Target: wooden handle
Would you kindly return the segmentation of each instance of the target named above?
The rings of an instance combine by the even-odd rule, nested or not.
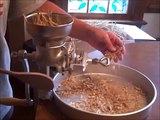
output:
[[[51,77],[41,73],[33,72],[17,72],[5,70],[0,68],[0,73],[8,74],[16,77],[25,83],[28,83],[32,88],[39,89],[48,90],[52,90],[54,86],[53,81]]]
[[[0,104],[11,106],[28,106],[28,104],[26,100],[26,99],[10,98],[0,98]]]
[[[15,74],[11,71],[10,71],[0,68],[0,73],[8,74],[13,75]]]

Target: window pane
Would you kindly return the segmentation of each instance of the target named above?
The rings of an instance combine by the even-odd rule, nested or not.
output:
[[[88,13],[107,13],[108,1],[109,0],[89,0],[89,9]]]
[[[111,14],[127,14],[128,5],[128,1],[130,0],[110,0],[109,6],[109,10],[108,13]]]
[[[71,13],[87,13],[87,6],[88,0],[68,0],[68,12]]]

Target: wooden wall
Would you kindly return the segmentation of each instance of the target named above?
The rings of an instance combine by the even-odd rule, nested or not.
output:
[[[145,11],[147,13],[160,13],[160,0],[150,0],[150,2],[147,7]]]

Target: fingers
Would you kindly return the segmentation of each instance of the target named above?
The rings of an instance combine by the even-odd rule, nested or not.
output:
[[[117,46],[117,50],[114,52],[106,51],[105,56],[111,60],[112,61],[113,60],[115,62],[119,62],[117,61],[122,60],[123,56],[122,52],[122,48],[121,48]]]
[[[103,40],[106,42],[106,45],[104,49],[112,52],[116,51],[116,48],[114,44],[113,44],[115,40],[113,39],[116,39],[112,33],[108,32],[104,33],[106,34],[106,39]]]
[[[112,49],[107,49],[105,52],[105,56],[109,58],[109,59],[115,61],[113,62],[118,62],[118,61],[123,59],[123,56],[125,52],[125,48],[123,42],[114,34],[110,32],[108,32],[108,34],[110,41],[112,45],[112,47],[113,45],[116,50],[114,51],[110,50]]]
[[[108,32],[109,37],[113,44],[117,45],[118,46],[123,46],[123,43],[119,37],[117,37],[114,33],[110,32]]]
[[[105,56],[109,58],[115,62],[118,62],[120,59],[121,61],[125,52],[125,48],[122,41],[113,33],[111,32],[107,32],[101,29],[94,29],[94,34],[92,34],[91,39],[88,40],[89,43],[95,48],[101,51]]]

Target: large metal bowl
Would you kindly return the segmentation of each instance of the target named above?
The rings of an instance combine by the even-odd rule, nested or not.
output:
[[[148,104],[143,108],[133,112],[121,114],[98,114],[85,111],[77,109],[72,107],[66,103],[56,94],[56,90],[58,87],[61,81],[67,78],[68,76],[67,74],[63,75],[58,73],[54,78],[54,99],[56,103],[56,104],[64,114],[65,114],[70,118],[76,120],[143,120],[147,118],[151,110],[152,105],[155,101],[157,96],[157,92],[155,86],[149,78],[143,74],[136,70],[126,66],[118,64],[112,64],[107,67],[105,67],[99,64],[89,64],[85,72],[81,72],[81,73],[77,70],[79,72],[74,71],[73,74],[73,75],[77,75],[87,73],[104,73],[107,75],[113,75],[119,77],[125,78],[124,80],[130,81],[133,85],[137,85],[141,87],[146,93],[147,94],[147,98]]]

